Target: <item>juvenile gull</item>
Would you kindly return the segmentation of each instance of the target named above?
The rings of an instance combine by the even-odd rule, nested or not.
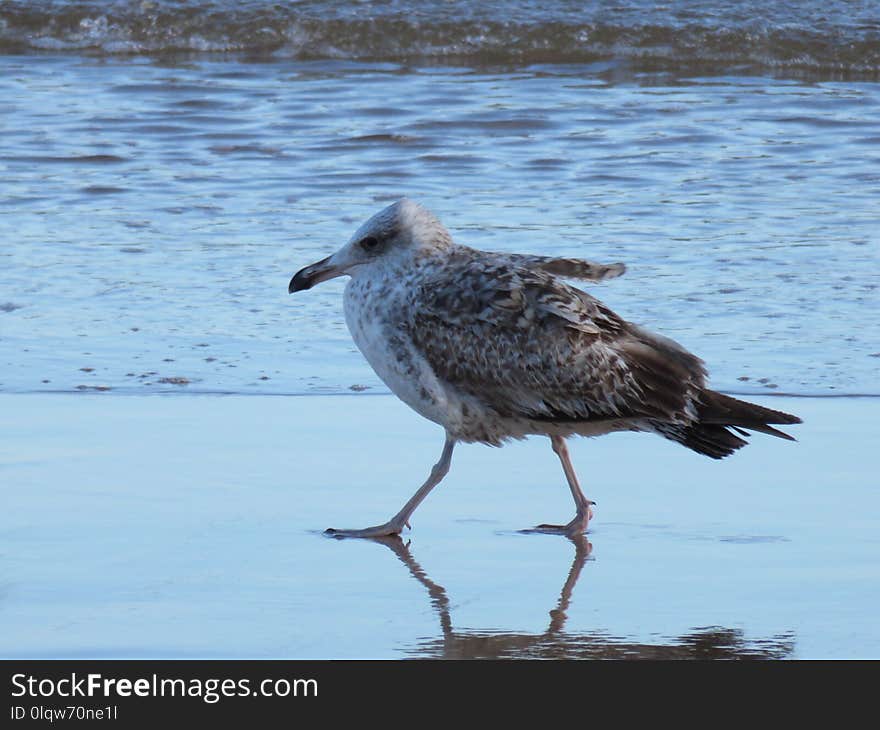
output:
[[[547,435],[561,463],[575,503],[576,516],[565,525],[538,525],[536,531],[583,534],[592,515],[591,502],[583,495],[565,443],[570,435],[596,436],[615,431],[651,431],[718,460],[746,445],[747,429],[794,440],[769,424],[800,424],[800,418],[732,398],[707,388],[704,362],[675,342],[622,319],[594,297],[562,281],[572,279],[596,282],[619,276],[626,270],[622,264],[602,265],[582,260],[480,251],[455,243],[446,229],[428,210],[404,198],[375,215],[336,253],[297,272],[290,281],[289,293],[308,289],[321,282],[342,275],[350,276],[344,295],[345,320],[357,346],[388,388],[419,414],[443,426],[447,435],[441,456],[427,480],[395,516],[382,525],[354,530],[327,530],[341,537],[376,537],[399,534],[423,499],[447,475],[456,442],[479,442],[495,446],[531,435]]]

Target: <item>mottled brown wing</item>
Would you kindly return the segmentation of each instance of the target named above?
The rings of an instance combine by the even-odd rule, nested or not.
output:
[[[438,376],[494,408],[499,414],[541,420],[578,421],[616,417],[680,421],[692,418],[691,397],[702,387],[704,375],[701,361],[673,342],[653,335],[627,322],[591,296],[542,272],[519,267],[511,268],[473,260],[466,264],[445,269],[443,275],[423,286],[415,299],[419,303],[413,314],[411,336]]]
[[[581,259],[553,257],[519,254],[506,254],[513,265],[538,271],[568,279],[575,279],[584,281],[599,282],[618,277],[625,273],[626,267],[623,263],[601,264]]]

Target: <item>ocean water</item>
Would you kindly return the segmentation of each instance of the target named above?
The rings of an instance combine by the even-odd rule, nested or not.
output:
[[[385,391],[351,343],[341,315],[341,281],[289,298],[285,290],[292,272],[340,247],[367,216],[405,194],[432,208],[461,242],[478,247],[626,262],[627,275],[591,290],[625,317],[677,339],[707,360],[715,387],[736,393],[880,394],[880,14],[875,3],[586,3],[450,3],[73,2],[5,2],[0,5],[0,299],[0,391],[314,393]]]

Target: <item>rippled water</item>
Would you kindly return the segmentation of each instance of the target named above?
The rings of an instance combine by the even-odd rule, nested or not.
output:
[[[404,193],[432,207],[459,240],[478,247],[572,255],[628,263],[628,274],[595,290],[623,315],[678,339],[707,359],[718,388],[803,393],[880,392],[880,247],[878,243],[880,92],[873,82],[800,82],[753,77],[674,78],[649,74],[617,81],[614,72],[597,66],[535,67],[515,71],[421,68],[329,61],[254,63],[208,60],[170,65],[140,59],[117,61],[63,57],[8,56],[0,60],[0,172],[3,178],[0,225],[0,390],[15,391],[88,389],[301,392],[382,387],[352,346],[342,318],[339,282],[290,298],[285,287],[293,271],[339,247],[365,217]]]

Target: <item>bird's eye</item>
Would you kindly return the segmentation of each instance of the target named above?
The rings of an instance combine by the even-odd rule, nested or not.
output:
[[[359,244],[364,250],[371,251],[376,249],[379,244],[379,240],[374,237],[370,236],[362,239]]]

